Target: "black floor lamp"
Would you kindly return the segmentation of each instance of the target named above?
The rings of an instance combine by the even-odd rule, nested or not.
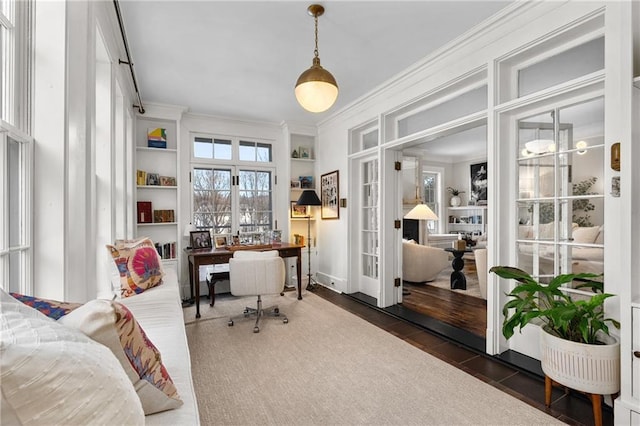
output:
[[[308,284],[306,288],[308,290],[314,290],[315,288],[314,281],[311,276],[311,256],[310,233],[311,206],[320,206],[321,202],[317,195],[315,191],[311,189],[305,189],[302,193],[296,203],[297,206],[309,206],[307,211],[308,231],[307,237],[308,265]]]

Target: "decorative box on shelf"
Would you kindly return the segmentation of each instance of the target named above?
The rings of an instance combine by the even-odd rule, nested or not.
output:
[[[167,149],[166,134],[166,129],[162,128],[148,128],[148,135],[147,139],[148,143],[148,147],[153,148],[160,148]]]

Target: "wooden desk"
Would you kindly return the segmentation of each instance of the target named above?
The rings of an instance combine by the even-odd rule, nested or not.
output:
[[[184,249],[188,259],[189,265],[189,273],[192,296],[194,296],[193,291],[195,287],[196,319],[201,317],[199,308],[200,296],[200,286],[199,267],[205,265],[220,264],[229,263],[229,259],[233,257],[234,251],[228,250],[224,248],[210,249]],[[284,258],[293,257],[297,257],[296,263],[297,279],[298,300],[302,300],[301,291],[301,278],[302,274],[301,267],[301,249],[305,246],[285,243],[269,248],[263,248],[259,251],[277,250],[280,257]]]

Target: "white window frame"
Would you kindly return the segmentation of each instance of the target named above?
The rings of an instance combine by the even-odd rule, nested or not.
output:
[[[27,134],[31,134],[31,115],[32,93],[31,88],[33,71],[32,67],[33,61],[32,36],[33,30],[32,19],[34,4],[33,0],[3,0],[0,5],[0,119]]]
[[[238,176],[240,170],[264,171],[271,173],[271,183],[272,225],[274,229],[277,222],[277,211],[275,207],[277,204],[277,185],[275,161],[275,147],[273,141],[260,138],[250,137],[241,137],[215,134],[197,133],[190,133],[189,141],[191,154],[190,159],[190,222],[195,224],[194,209],[193,175],[194,169],[199,168],[216,169],[214,168],[226,169],[230,169],[233,177]],[[214,140],[231,140],[231,145],[232,155],[231,160],[224,160],[213,158],[209,159],[200,157],[195,157],[193,146],[196,138],[202,138]],[[249,142],[262,145],[271,145],[271,162],[259,161],[239,161],[240,143],[246,143]],[[239,216],[240,218],[239,203],[239,185],[235,183],[231,185],[232,199],[232,212],[231,235],[235,234],[240,229]],[[227,234],[216,234],[211,236],[213,237],[220,235],[229,235]],[[247,233],[240,232],[241,236],[245,234],[252,234],[251,232]]]
[[[13,127],[0,119],[0,169],[3,183],[0,187],[0,197],[3,207],[0,212],[0,287],[8,291],[14,291],[24,294],[33,294],[32,267],[32,238],[33,172],[33,139]],[[9,138],[19,144],[19,150],[18,179],[16,183],[9,174],[8,159]],[[19,210],[18,217],[12,218],[10,213],[9,186],[15,184],[18,196]],[[18,272],[19,282],[11,282],[10,265],[11,254],[21,253]],[[17,245],[10,245],[10,228],[17,225],[19,234]],[[11,220],[18,220],[17,224]]]

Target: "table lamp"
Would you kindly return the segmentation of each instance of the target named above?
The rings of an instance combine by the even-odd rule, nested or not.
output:
[[[403,217],[406,219],[421,220],[438,220],[438,216],[425,204],[422,203],[417,205]],[[425,233],[425,244],[423,245],[428,245],[428,226]]]
[[[306,288],[307,290],[311,290],[315,289],[315,285],[311,276],[311,259],[310,236],[310,225],[311,213],[310,206],[321,206],[321,201],[318,197],[315,191],[311,189],[305,189],[302,193],[296,203],[297,206],[309,206],[307,212],[308,232],[307,236],[308,266],[308,284]]]

